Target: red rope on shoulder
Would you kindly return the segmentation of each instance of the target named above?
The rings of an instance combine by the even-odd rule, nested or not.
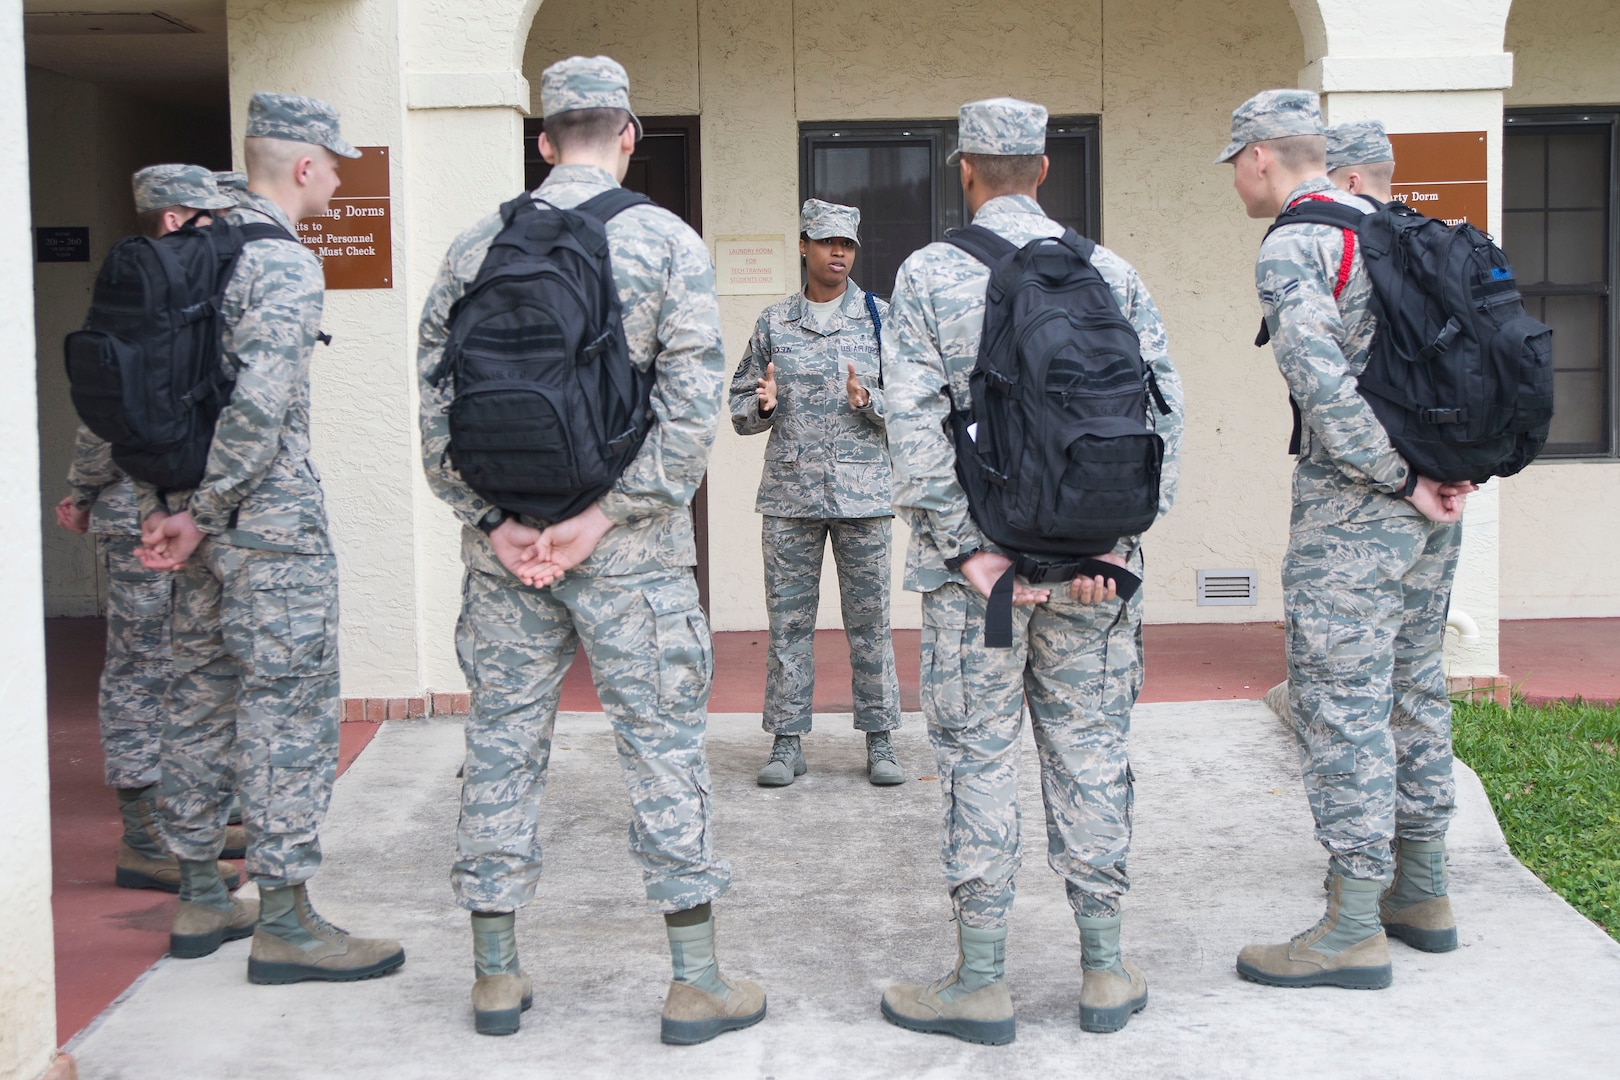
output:
[[[1334,298],[1338,300],[1350,277],[1357,236],[1353,230],[1347,228],[1342,230],[1346,239],[1336,284],[1333,291]],[[1308,193],[1290,205],[1290,208],[1305,200],[1332,202],[1333,198],[1319,193]]]

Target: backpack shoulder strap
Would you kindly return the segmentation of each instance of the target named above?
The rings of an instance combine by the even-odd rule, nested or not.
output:
[[[620,213],[635,206],[654,203],[651,199],[645,195],[622,187],[616,187],[600,193],[573,209],[594,218],[604,225]]]
[[[1307,196],[1284,210],[1267,230],[1267,237],[1277,229],[1296,224],[1314,224],[1331,226],[1354,232],[1368,215],[1356,208],[1325,197]]]
[[[1064,243],[1078,253],[1088,264],[1092,262],[1093,255],[1098,245],[1092,240],[1083,236],[1071,228],[1066,228],[1061,238]]]
[[[868,290],[864,295],[864,301],[873,326],[874,336],[877,342],[878,376],[878,385],[880,389],[884,389],[884,377],[881,338],[882,324],[875,297]]]
[[[296,237],[278,224],[253,222],[238,226],[241,232],[243,243],[271,239],[289,240],[299,242]]]
[[[1019,250],[1018,246],[990,230],[979,225],[969,225],[962,228],[948,231],[944,238],[945,242],[966,252],[987,266],[993,269],[1002,261]]]

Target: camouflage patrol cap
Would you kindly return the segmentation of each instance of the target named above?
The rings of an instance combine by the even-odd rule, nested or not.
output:
[[[132,183],[135,206],[138,214],[177,206],[198,210],[220,210],[232,208],[236,205],[235,199],[219,191],[212,173],[201,166],[184,164],[162,164],[141,169],[133,174]]]
[[[1382,123],[1375,120],[1344,123],[1327,128],[1327,167],[1329,171],[1345,167],[1394,160],[1393,150]]]
[[[213,174],[215,182],[220,188],[246,191],[248,184],[248,178],[246,174],[238,171],[218,171]]]
[[[322,146],[339,156],[353,159],[362,155],[339,134],[339,112],[326,102],[308,96],[262,92],[254,92],[250,98],[246,136],[276,138]]]
[[[542,118],[574,110],[610,108],[621,109],[628,113],[639,141],[643,137],[642,123],[631,108],[628,95],[629,81],[625,68],[608,56],[587,57],[575,56],[556,62],[544,70],[541,77]]]
[[[1275,89],[1261,92],[1239,106],[1232,114],[1231,142],[1216,160],[1217,164],[1229,161],[1246,146],[1252,143],[1299,135],[1324,135],[1318,95],[1310,91],[1298,89]]]
[[[860,211],[856,207],[832,203],[817,199],[810,199],[805,201],[801,209],[801,233],[812,239],[847,238],[859,244]]]
[[[958,115],[958,147],[947,157],[947,164],[956,165],[964,153],[998,156],[1024,156],[1044,154],[1048,112],[1045,107],[1016,99],[1002,97],[967,103],[960,107]]]

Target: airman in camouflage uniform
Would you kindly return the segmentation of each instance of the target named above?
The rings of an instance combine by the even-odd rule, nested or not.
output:
[[[538,820],[561,682],[582,645],[616,739],[630,798],[629,842],[651,904],[665,916],[675,967],[661,1026],[665,1042],[696,1042],[764,1018],[764,991],[718,974],[710,904],[729,887],[730,867],[713,851],[711,780],[703,742],[713,667],[712,643],[693,575],[696,553],[690,502],[703,475],[719,418],[724,362],[711,260],[700,238],[668,210],[641,204],[615,216],[605,227],[631,361],[656,373],[650,400],[655,420],[639,452],[608,493],[579,515],[558,523],[512,517],[472,490],[450,464],[448,413],[455,387],[437,382],[453,305],[475,278],[503,221],[492,213],[461,234],[451,246],[423,307],[418,358],[422,452],[428,484],[462,521],[465,580],[455,645],[471,694],[458,849],[451,876],[459,902],[472,913],[476,975],[473,995],[476,1030],[492,1035],[515,1032],[531,992],[516,953],[514,912],[532,898],[541,869]],[[546,130],[540,152],[556,166],[533,197],[568,209],[619,185],[641,128],[629,105],[627,76],[612,59],[573,57],[546,68],[540,83]],[[546,965],[566,979],[566,960]]]
[[[839,575],[842,614],[850,651],[856,729],[867,733],[869,780],[888,786],[904,782],[888,733],[900,726],[899,692],[890,629],[891,476],[886,445],[877,333],[888,305],[847,278],[859,241],[859,209],[811,198],[801,208],[801,250],[815,259],[805,291],[765,308],[731,384],[731,419],[738,434],[770,433],[755,511],[761,514],[770,645],[762,726],[776,737],[771,756],[757,779],[762,786],[784,786],[806,770],[799,739],[811,730],[814,675],[814,638],[823,552],[830,537]]]
[[[140,484],[146,564],[177,569],[173,638],[176,673],[163,740],[162,827],[169,849],[179,857],[184,880],[170,946],[176,956],[205,956],[225,940],[252,935],[249,981],[279,983],[311,979],[342,981],[371,977],[398,968],[405,956],[397,942],[349,936],[314,913],[304,887],[321,862],[318,828],[328,806],[338,756],[338,579],[318,475],[310,456],[310,362],[322,315],[324,283],[319,260],[296,240],[295,219],[323,211],[338,183],[338,160],[359,155],[339,134],[336,110],[312,97],[257,93],[250,98],[246,151],[251,182],[228,221],[280,225],[287,238],[251,240],[242,250],[221,300],[222,364],[235,383],[216,423],[204,479],[193,492],[161,492]],[[248,845],[247,869],[260,890],[260,909],[232,898],[205,871],[219,850],[227,784],[234,769],[242,796]]]
[[[1004,946],[1021,852],[1017,776],[1021,723],[1027,707],[1041,765],[1049,863],[1064,879],[1082,943],[1081,1020],[1086,1030],[1115,1031],[1146,1003],[1146,983],[1136,966],[1121,961],[1118,943],[1133,799],[1127,744],[1130,714],[1143,678],[1141,647],[1142,595],[1118,601],[1111,581],[1081,578],[1052,591],[1017,585],[1011,649],[987,648],[984,639],[987,585],[1009,564],[974,522],[956,473],[954,447],[944,425],[953,402],[966,409],[986,311],[987,267],[955,246],[936,242],[911,255],[899,270],[883,353],[889,361],[887,407],[897,506],[912,528],[905,585],[923,593],[922,700],[943,790],[942,860],[958,923],[960,961],[957,969],[931,985],[896,985],[883,996],[883,1015],[903,1027],[992,1043],[1012,1041],[1015,1014],[1004,979]],[[974,221],[1017,245],[1065,232],[1043,213],[1032,193],[1045,174],[1046,109],[1004,97],[962,106],[959,122],[963,188]],[[1171,411],[1166,417],[1150,406],[1146,419],[1165,441],[1159,513],[1168,512],[1176,492],[1183,417],[1180,379],[1169,361],[1164,323],[1140,276],[1120,256],[1099,245],[1092,261],[1140,338],[1140,349]],[[1141,537],[1121,538],[1109,559],[1142,575]],[[993,186],[984,174],[993,168],[1008,179]]]
[[[171,679],[170,624],[172,576],[143,568],[139,561],[140,531],[133,483],[113,461],[109,444],[80,425],[68,477],[71,494],[58,505],[58,523],[75,532],[89,531],[95,537],[96,555],[107,585],[107,649],[100,680],[99,713],[106,780],[117,792],[124,829],[115,863],[115,882],[122,887],[179,891],[179,863],[164,850],[155,821],[163,700]],[[131,177],[137,218],[154,239],[196,217],[206,224],[211,213],[234,205],[216,189],[208,171],[199,166],[174,164],[145,167]],[[242,829],[231,828],[221,854],[232,859],[242,856]],[[231,881],[239,880],[234,867],[220,868]]]
[[[1304,223],[1275,231],[1263,241],[1256,266],[1256,285],[1275,356],[1303,422],[1294,479],[1290,539],[1283,567],[1289,710],[1300,749],[1303,778],[1319,838],[1330,854],[1327,910],[1322,920],[1284,945],[1248,946],[1237,959],[1241,976],[1271,985],[1382,988],[1392,980],[1385,928],[1422,948],[1441,950],[1456,945],[1445,891],[1443,838],[1454,807],[1448,701],[1442,665],[1444,625],[1458,545],[1462,502],[1470,485],[1443,486],[1415,474],[1396,451],[1356,386],[1376,330],[1369,275],[1350,231]],[[1316,95],[1299,89],[1262,92],[1234,112],[1232,142],[1218,160],[1234,162],[1234,184],[1251,217],[1269,218],[1303,199],[1332,200],[1370,212],[1371,204],[1336,189],[1325,175],[1325,139]],[[1399,878],[1386,899],[1380,926],[1379,896],[1393,877]],[[1400,844],[1399,876],[1392,842]]]

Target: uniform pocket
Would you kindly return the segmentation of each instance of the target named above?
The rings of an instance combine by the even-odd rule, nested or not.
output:
[[[172,610],[173,578],[169,573],[153,574],[113,572],[108,577],[107,600],[109,641],[115,643],[119,651],[138,659],[170,659],[170,626]]]
[[[262,678],[300,678],[337,672],[338,587],[335,557],[316,556],[251,564],[246,572],[252,594],[251,607],[253,624],[252,663],[254,674]]]
[[[680,580],[650,589],[645,595],[652,612],[657,659],[659,705],[670,709],[685,709],[706,703],[711,689],[713,673],[713,647],[708,622],[699,604],[695,580],[684,574]]]
[[[924,601],[920,660],[921,694],[928,722],[947,729],[959,729],[966,725],[966,706],[963,673],[963,654],[966,632],[966,612],[962,607],[933,602],[931,598]]]

